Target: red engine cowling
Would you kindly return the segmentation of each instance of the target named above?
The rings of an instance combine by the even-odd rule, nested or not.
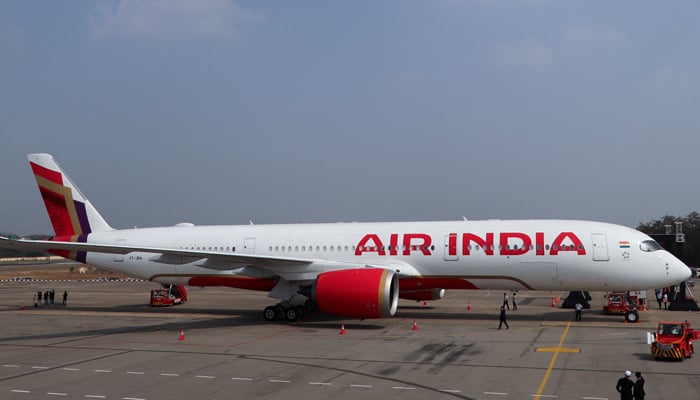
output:
[[[401,292],[398,296],[402,299],[421,301],[428,300],[436,300],[443,299],[445,294],[445,289],[429,289],[427,290],[415,291],[405,292]]]
[[[320,274],[316,282],[314,298],[320,310],[332,314],[360,318],[379,318],[393,316],[397,310],[399,289],[398,284],[398,276],[392,271],[381,269],[364,268],[333,271]]]

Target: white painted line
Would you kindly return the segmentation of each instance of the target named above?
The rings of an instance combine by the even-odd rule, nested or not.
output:
[[[67,396],[67,393],[50,392],[45,393],[48,395],[59,396]]]
[[[14,368],[19,368],[19,365],[16,365],[6,364],[4,365],[3,366],[3,367]]]
[[[104,395],[86,395],[83,397],[90,398],[97,398],[104,399],[107,397]]]
[[[608,398],[594,397],[581,397],[581,399],[586,400],[609,400]]]
[[[145,372],[133,371],[128,371],[125,373],[129,374],[140,375],[145,375]]]
[[[361,388],[371,388],[374,386],[370,385],[365,385],[355,384],[351,384],[350,387]]]
[[[443,389],[439,390],[440,392],[453,393],[461,393],[461,391],[459,390]]]
[[[98,369],[94,370],[94,372],[103,373],[110,373],[113,371],[109,370],[101,370]]]
[[[542,395],[532,394],[529,396],[534,397],[540,397],[553,398],[557,398],[560,396],[556,395]]]
[[[210,379],[214,379],[217,377],[213,376],[209,376],[197,375],[196,378]]]
[[[399,386],[395,387],[392,387],[392,389],[401,390],[416,390],[416,388],[414,387],[406,387]]]
[[[508,393],[498,392],[484,392],[484,394],[491,395],[504,395],[502,396],[508,395]]]
[[[68,368],[64,367],[63,369],[62,367],[62,370],[69,371],[78,371],[81,369],[73,368]]]
[[[49,367],[37,366],[32,366],[32,369],[49,369]]]
[[[126,400],[144,400],[146,399],[140,398],[124,397],[121,399]]]
[[[250,378],[245,378],[233,377],[230,379],[234,380],[247,381],[251,381],[254,379]]]
[[[276,380],[273,379],[269,380],[269,382],[278,383],[289,383],[292,381],[286,380]]]
[[[181,376],[179,374],[169,373],[162,373],[159,375],[164,376],[177,377]]]
[[[332,384],[333,383],[316,382],[309,382],[310,385],[314,385],[327,386],[331,386]]]
[[[31,391],[27,390],[22,390],[15,389],[11,390],[11,392],[20,393],[31,393]]]

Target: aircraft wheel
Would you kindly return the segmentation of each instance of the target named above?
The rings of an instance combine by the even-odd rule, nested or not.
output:
[[[634,323],[638,321],[639,317],[638,312],[635,310],[631,311],[629,311],[625,313],[625,318],[627,322]]]
[[[264,319],[268,321],[274,321],[276,318],[277,314],[274,306],[269,306],[264,309]]]
[[[317,303],[311,299],[309,299],[305,301],[304,306],[306,310],[306,311],[311,312],[315,311],[317,308]]]
[[[299,320],[303,320],[306,314],[305,310],[303,306],[297,306],[295,307],[297,314],[297,319]]]
[[[295,307],[290,307],[285,310],[285,317],[288,321],[293,322],[297,321],[298,315],[297,311]]]

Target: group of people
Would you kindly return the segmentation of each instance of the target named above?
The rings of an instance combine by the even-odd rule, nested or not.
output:
[[[664,309],[668,309],[669,299],[668,295],[668,291],[665,289],[656,288],[658,289],[654,289],[659,309],[662,309],[662,303]]]
[[[645,395],[644,386],[645,381],[640,371],[635,372],[636,381],[631,381],[631,371],[627,370],[622,378],[619,379],[616,386],[617,391],[619,392],[622,400],[644,400]]]
[[[34,307],[38,307],[42,304],[42,300],[44,305],[55,305],[55,290],[51,289],[53,290],[43,292],[39,291],[34,295],[33,300]],[[62,299],[62,304],[65,306],[67,303],[67,299],[68,295],[67,291],[64,291]]]
[[[503,303],[500,309],[499,325],[498,329],[500,329],[505,323],[506,329],[509,329],[509,326],[506,320],[506,308],[511,309],[509,302],[508,294],[505,291],[503,294]],[[517,310],[517,295],[514,291],[512,294],[512,304],[513,310]]]

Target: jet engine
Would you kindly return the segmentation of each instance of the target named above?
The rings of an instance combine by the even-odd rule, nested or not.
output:
[[[393,272],[389,270],[369,268],[331,271],[323,273],[318,276],[313,296],[320,310],[332,314],[360,318],[379,318],[393,316],[397,310],[399,289],[398,283],[398,276]]]

